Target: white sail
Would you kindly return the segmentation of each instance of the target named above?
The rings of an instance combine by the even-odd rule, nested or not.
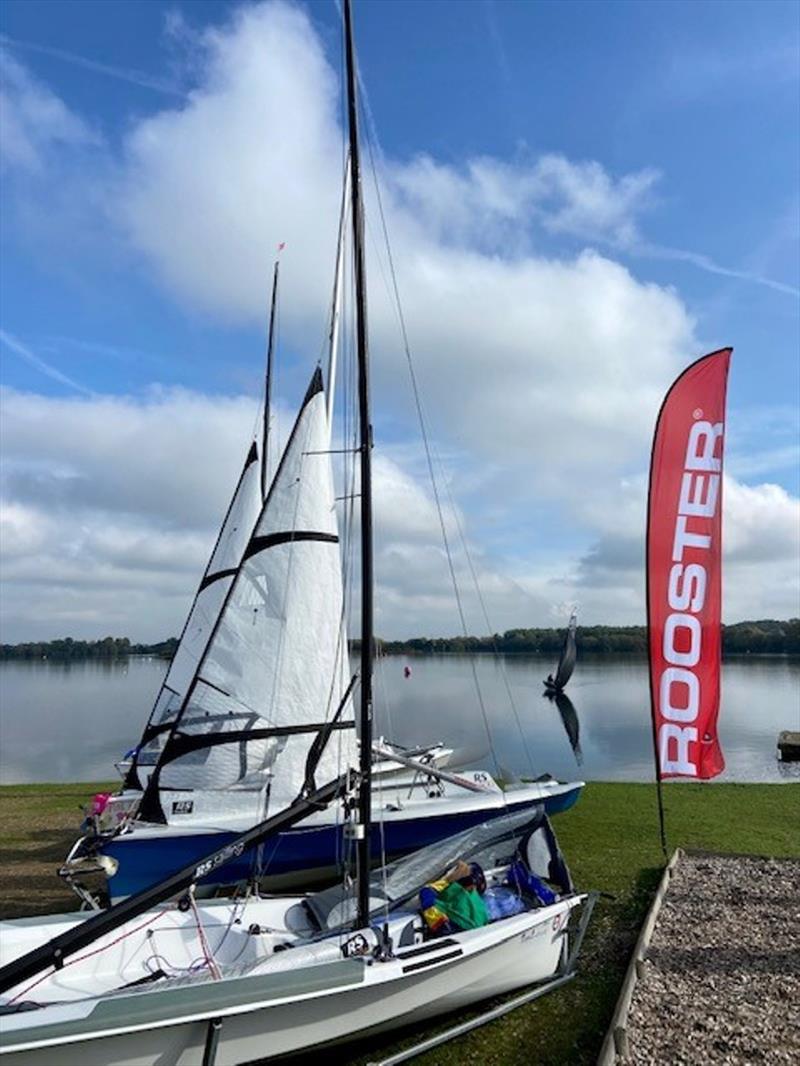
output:
[[[280,810],[296,797],[304,781],[306,757],[319,727],[338,710],[348,683],[346,637],[342,614],[343,592],[326,406],[320,371],[316,371],[218,621],[193,680],[174,733],[163,754],[158,776],[162,812],[172,822],[172,816],[232,813],[258,815],[262,800],[249,799],[243,793],[263,793],[268,784],[268,810]],[[350,762],[354,738],[352,728],[335,731],[316,772],[319,782],[332,778]],[[348,704],[340,720],[352,722],[352,709]]]
[[[135,764],[143,778],[155,763],[166,739],[166,731],[180,709],[231,586],[262,505],[259,481],[258,449],[253,441],[248,454],[214,549],[200,584],[178,645],[144,732]]]
[[[257,453],[253,445],[219,539],[191,612],[181,641],[165,680],[165,685],[182,699],[194,675],[212,629],[216,621],[244,552],[261,507]]]

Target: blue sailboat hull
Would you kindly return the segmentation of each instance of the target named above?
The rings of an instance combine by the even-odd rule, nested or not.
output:
[[[340,825],[326,824],[307,827],[295,827],[221,867],[201,883],[205,886],[228,885],[245,880],[253,874],[256,862],[272,881],[283,887],[331,875],[344,859],[346,846]],[[133,894],[161,881],[172,872],[197,860],[233,840],[237,833],[223,831],[183,833],[167,830],[160,834],[130,833],[112,839],[100,850],[118,863],[117,872],[108,879],[108,889],[113,901]],[[371,846],[373,860],[380,861],[383,851],[389,859],[398,857],[503,814],[538,805],[537,801],[525,800],[514,804],[512,792],[507,798],[507,804],[490,809],[480,808],[435,816],[390,820],[372,825]],[[577,801],[583,784],[575,782],[575,786],[540,800],[549,815],[566,811]]]

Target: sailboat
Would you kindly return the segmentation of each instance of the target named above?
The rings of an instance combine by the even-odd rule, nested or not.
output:
[[[108,896],[114,901],[149,887],[176,868],[224,845],[269,814],[286,806],[303,786],[308,758],[324,725],[334,738],[323,753],[320,773],[332,777],[353,760],[356,744],[352,698],[361,678],[349,672],[339,544],[330,453],[329,406],[320,369],[315,371],[276,471],[254,521],[249,518],[260,495],[256,445],[252,446],[184,632],[120,794],[110,797],[87,834],[77,841],[60,872],[84,901],[97,905],[85,883],[86,874],[102,873]],[[449,752],[442,746],[410,752],[382,740],[369,743],[377,781],[370,846],[374,858],[401,855],[494,816],[544,802],[550,811],[566,809],[576,800],[583,783],[542,780],[503,793],[487,770],[451,772],[442,766]],[[270,888],[287,888],[335,876],[343,857],[342,812],[333,806],[317,811],[252,854],[234,856],[205,879],[204,889],[258,879]]]
[[[571,677],[575,666],[577,654],[576,639],[577,617],[577,611],[573,610],[570,617],[555,674],[550,674],[544,681],[545,689],[556,693],[562,691]]]
[[[316,369],[272,479],[268,480],[269,418],[279,265],[274,268],[269,324],[261,441],[252,443],[173,658],[139,742],[125,768],[124,788],[113,796],[104,796],[58,872],[86,903],[96,907],[98,896],[85,885],[87,875],[102,874],[106,896],[115,901],[153,885],[174,869],[220,847],[292,800],[304,783],[305,765],[322,724],[331,724],[333,739],[324,753],[320,772],[332,776],[351,761],[358,746],[352,700],[363,680],[363,671],[350,671],[331,444],[347,200],[351,162],[345,173],[331,310],[327,375]],[[447,764],[453,752],[443,743],[410,750],[382,737],[366,750],[379,786],[373,800],[371,846],[372,858],[397,857],[497,815],[543,803],[549,814],[566,810],[577,801],[583,782],[560,782],[548,776],[503,791],[488,770],[455,770]],[[317,811],[252,854],[238,856],[204,880],[204,889],[258,879],[270,889],[295,887],[335,876],[343,859],[342,813],[334,806]]]
[[[593,899],[576,891],[542,806],[504,813],[370,873],[373,770],[372,730],[373,624],[371,429],[355,64],[350,0],[344,1],[358,359],[361,577],[358,768],[352,765],[353,749],[339,765],[342,772],[318,788],[317,775],[328,770],[335,740],[350,735],[351,686],[348,682],[334,712],[312,731],[275,732],[280,726],[254,724],[243,742],[278,748],[283,740],[294,761],[304,755],[303,785],[281,810],[157,884],[101,912],[2,923],[0,938],[5,964],[0,971],[1,1052],[16,1064],[82,1064],[92,1066],[225,1066],[295,1053],[467,1006],[487,997],[542,982],[521,998],[531,998],[570,979]],[[196,885],[234,857],[267,846],[276,835],[300,824],[315,808],[343,802],[347,831],[343,836],[356,876],[314,895],[264,898],[254,892],[240,898],[197,903]],[[247,626],[269,607],[252,560],[275,557],[303,544],[329,581],[338,567],[324,569],[325,551],[334,556],[334,536],[318,513],[303,511],[305,537],[279,541],[272,508],[264,507],[245,553],[246,582],[237,572],[225,599],[237,609],[221,613],[209,666],[191,685],[201,687],[200,717],[225,714],[231,701],[241,697],[249,673],[232,692],[217,682],[233,649],[248,639]],[[486,876],[485,894],[502,892],[516,904],[489,923],[432,936],[418,907],[420,890],[464,858],[480,865]],[[316,373],[291,436],[310,457],[323,394]],[[277,502],[293,484],[295,448],[288,447],[268,495]],[[570,950],[570,917],[586,902],[576,940]],[[278,794],[286,797],[292,776],[282,770],[273,779]],[[185,754],[204,750],[186,741],[203,734],[186,731],[180,734]],[[319,478],[326,477],[323,463],[312,464]],[[313,738],[297,751],[296,737]]]
[[[163,686],[159,712],[146,731],[147,740],[128,774],[147,774],[141,791],[123,790],[119,803],[135,802],[135,817],[80,839],[61,872],[81,894],[86,873],[102,872],[112,901],[154,885],[174,869],[224,845],[271,813],[285,808],[304,786],[307,764],[323,727],[331,737],[322,754],[317,776],[333,777],[354,761],[356,750],[352,697],[360,677],[347,674],[346,641],[342,615],[342,585],[322,374],[316,370],[240,564],[227,582],[227,589],[205,647],[192,674],[171,669]],[[372,804],[371,855],[395,857],[509,811],[525,810],[544,801],[561,808],[575,800],[582,784],[543,780],[503,792],[486,770],[454,773],[378,740],[368,740],[377,786]],[[233,855],[225,867],[215,867],[204,880],[203,889],[257,879],[274,890],[335,876],[344,859],[343,818],[338,805],[312,813],[253,853]],[[246,469],[230,514],[238,513],[237,501],[252,475],[252,462]],[[205,579],[201,597],[215,587]]]

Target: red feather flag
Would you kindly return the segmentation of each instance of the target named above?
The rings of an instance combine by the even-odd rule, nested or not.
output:
[[[731,348],[725,348],[698,359],[677,378],[666,396],[656,424],[650,472],[647,543],[647,587],[651,704],[658,779],[677,777],[712,778],[721,772],[725,765],[717,734],[720,688],[721,630],[721,537],[722,475],[726,390]]]

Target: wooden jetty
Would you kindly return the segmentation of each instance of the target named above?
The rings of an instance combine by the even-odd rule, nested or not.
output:
[[[800,761],[800,732],[792,731],[782,731],[779,735],[777,744],[778,750],[778,757],[780,761]]]

